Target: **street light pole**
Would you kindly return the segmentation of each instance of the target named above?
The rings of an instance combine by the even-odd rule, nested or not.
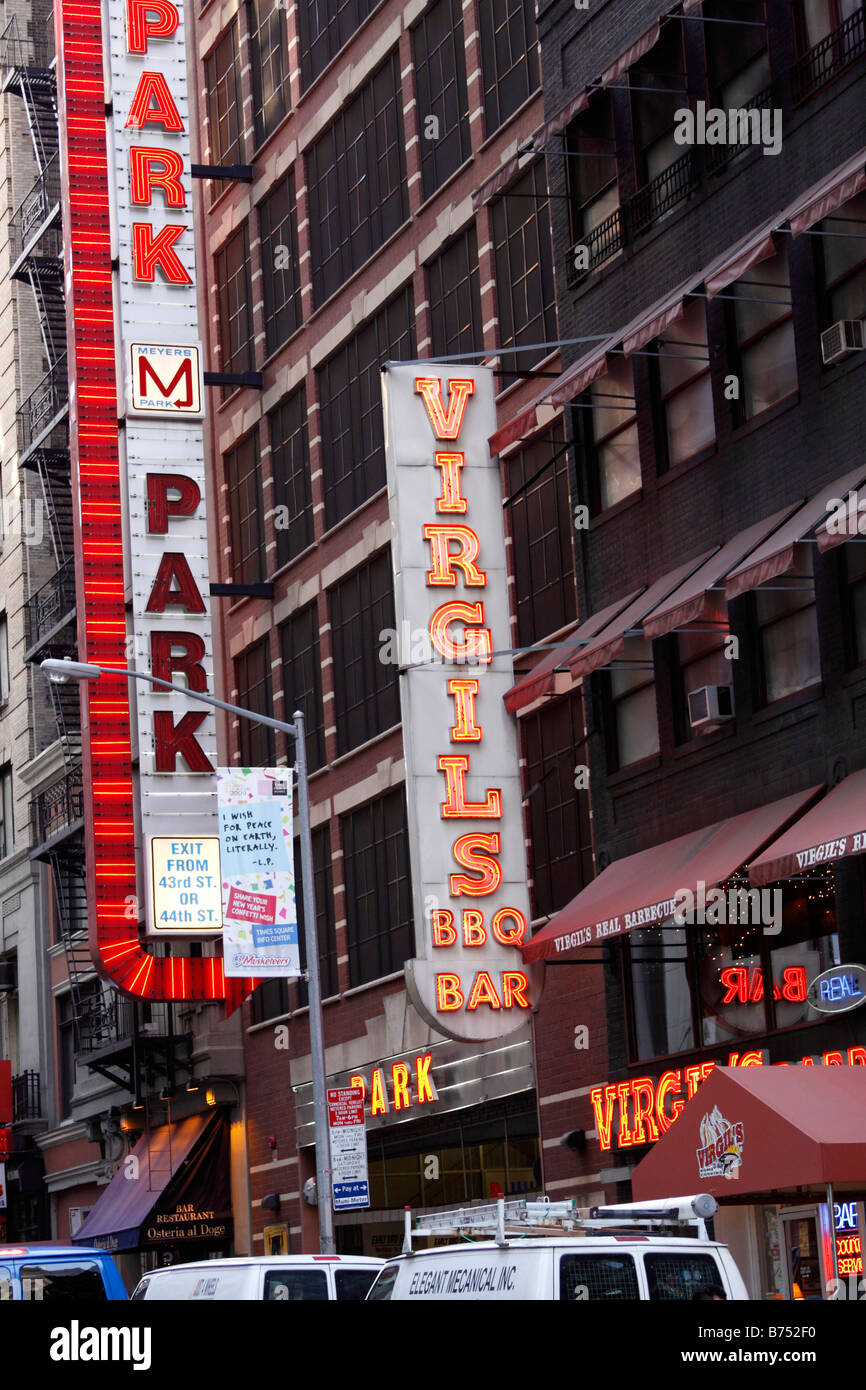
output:
[[[71,680],[95,680],[106,674],[123,676],[176,692],[236,716],[287,733],[295,742],[303,902],[308,984],[310,1039],[314,1104],[318,1225],[321,1254],[336,1254],[332,1202],[329,1132],[326,1098],[327,1082],[324,1048],[315,891],[305,739],[304,717],[301,711],[294,712],[293,724],[258,714],[133,668],[115,668],[48,658],[40,664],[49,679],[59,682]]]

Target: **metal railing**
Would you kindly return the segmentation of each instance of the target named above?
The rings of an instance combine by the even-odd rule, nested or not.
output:
[[[17,412],[19,454],[25,453],[33,444],[44,436],[52,422],[57,419],[68,405],[67,355],[65,353],[42,379]]]
[[[53,35],[49,33],[21,35],[17,17],[13,17],[0,35],[0,68],[32,68],[46,71],[50,66],[54,56]]]
[[[83,788],[81,767],[77,767],[37,794],[31,804],[34,833],[38,842],[43,843],[83,818]]]
[[[707,165],[711,173],[717,173],[740,154],[756,146],[750,141],[707,146]],[[745,112],[776,109],[780,106],[775,83],[769,83],[751,98],[738,104],[736,110]]]
[[[74,614],[76,606],[76,596],[74,558],[70,556],[46,583],[27,600],[26,607],[25,629],[27,650],[31,651],[43,641],[66,620]]]
[[[569,254],[567,269],[567,278],[570,285],[576,284],[587,275],[599,267],[621,250],[624,243],[621,210],[617,207],[613,212],[576,243]],[[578,250],[585,247],[588,252],[588,265],[580,268],[576,263]]]
[[[38,1071],[27,1070],[12,1078],[13,1123],[42,1118],[40,1075]]]
[[[792,99],[795,105],[803,102],[845,70],[849,65],[866,53],[866,20],[863,8],[860,8],[798,60],[791,69]]]
[[[637,235],[669,212],[678,204],[688,198],[698,185],[699,179],[697,163],[693,149],[687,151],[641,189],[631,198],[629,208],[632,235]]]
[[[60,202],[60,176],[59,153],[55,153],[11,216],[10,223],[11,258],[16,260]],[[59,225],[46,228],[42,238],[42,254],[59,257],[62,253],[62,240]]]
[[[110,987],[82,1000],[78,1016],[78,1050],[82,1053],[93,1052],[110,1044],[131,1039],[136,1032],[136,1001],[122,996]],[[169,1006],[165,1004],[144,1005],[148,1021],[138,1024],[138,1032],[145,1037],[169,1037]]]

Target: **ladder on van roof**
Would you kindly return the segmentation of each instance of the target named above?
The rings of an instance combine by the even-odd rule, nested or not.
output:
[[[532,1235],[610,1233],[613,1227],[630,1230],[660,1230],[670,1235],[676,1229],[702,1240],[708,1240],[706,1220],[714,1215],[718,1207],[716,1199],[708,1193],[653,1201],[603,1206],[578,1207],[576,1200],[551,1201],[545,1196],[534,1201],[525,1199],[507,1201],[501,1197],[494,1203],[437,1211],[418,1216],[413,1227],[411,1207],[405,1208],[405,1228],[402,1254],[414,1254],[413,1238],[453,1233],[469,1239],[479,1236],[493,1237],[499,1247],[509,1246],[509,1236],[524,1238]]]

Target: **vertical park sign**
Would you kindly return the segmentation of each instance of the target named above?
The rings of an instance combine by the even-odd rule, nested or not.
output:
[[[496,423],[491,371],[392,361],[383,373],[387,460],[416,948],[416,957],[405,964],[407,987],[420,1014],[440,1032],[457,1040],[492,1040],[518,1029],[538,1002],[539,976],[524,965],[519,948],[528,935],[530,917],[516,729],[502,702],[513,681],[501,486],[498,466],[487,445]]]
[[[189,87],[183,5],[166,0],[57,0],[55,8],[70,391],[70,438],[73,491],[78,495],[75,536],[79,658],[115,668],[131,665],[197,693],[208,690],[213,669],[205,501],[202,352],[199,335],[192,204]],[[150,916],[148,872],[169,861],[197,862],[216,845],[215,725],[212,712],[183,693],[164,692],[143,683],[131,693],[126,677],[103,677],[83,694],[83,768],[91,952],[99,973],[127,994],[154,999],[225,999],[234,1007],[252,982],[225,980],[221,958],[186,954],[157,956],[148,951],[139,931],[171,934]],[[220,922],[195,915],[198,929],[218,933]],[[179,935],[192,934],[182,917]]]

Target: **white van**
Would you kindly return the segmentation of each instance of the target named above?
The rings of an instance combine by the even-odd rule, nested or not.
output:
[[[370,1301],[483,1301],[506,1300],[555,1301],[689,1301],[748,1300],[747,1288],[727,1247],[708,1239],[704,1220],[718,1209],[714,1197],[705,1195],[618,1207],[578,1209],[574,1203],[513,1202],[420,1218],[413,1232],[409,1219],[403,1255],[387,1261],[366,1298]],[[448,1229],[481,1234],[493,1226],[498,1238],[415,1251],[410,1248],[413,1236],[435,1236]]]
[[[358,1256],[300,1255],[225,1258],[165,1267],[144,1275],[131,1296],[133,1300],[363,1301],[383,1263],[380,1259]]]

